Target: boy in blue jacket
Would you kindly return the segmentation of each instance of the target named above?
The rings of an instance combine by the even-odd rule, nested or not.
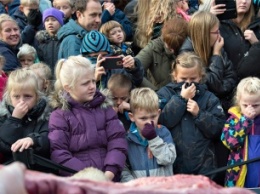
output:
[[[172,139],[171,135],[169,131],[166,127],[161,125],[157,125],[158,120],[160,113],[158,96],[156,94],[152,89],[148,88],[136,88],[131,91],[130,101],[130,105],[131,113],[128,114],[132,122],[130,129],[127,135],[128,149],[128,161],[121,175],[121,182],[126,182],[138,178],[142,177],[157,176],[169,176],[173,175],[173,164],[176,158],[176,153],[175,146]]]

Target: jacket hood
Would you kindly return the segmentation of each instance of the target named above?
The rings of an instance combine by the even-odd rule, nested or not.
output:
[[[41,97],[34,108],[29,111],[23,119],[23,120],[25,119],[30,120],[45,121],[49,119],[49,117],[51,110],[49,106],[48,107],[48,102],[46,97]],[[0,117],[4,116],[9,117],[11,117],[14,107],[8,104],[5,98],[4,98],[2,102],[0,104]]]
[[[59,30],[57,34],[59,40],[61,40],[68,36],[69,35],[75,35],[79,37],[81,40],[87,32],[86,30],[76,23],[76,21],[72,19],[70,19],[68,23],[62,26]]]
[[[55,34],[55,36],[50,36],[46,30],[40,30],[42,31],[38,31],[35,36],[36,39],[41,43],[47,42],[48,41],[52,39],[54,40],[58,40],[58,38]]]
[[[72,99],[70,95],[66,92],[61,93],[60,95],[55,93],[52,96],[51,94],[51,99],[50,103],[52,107],[52,108],[57,109],[55,108],[60,108],[64,110],[69,110],[71,106],[74,107],[82,107],[91,108],[95,108],[99,106],[102,108],[106,108],[112,106],[113,106],[113,101],[108,97],[104,96],[101,92],[97,90],[92,100],[86,103],[82,104],[77,102]]]

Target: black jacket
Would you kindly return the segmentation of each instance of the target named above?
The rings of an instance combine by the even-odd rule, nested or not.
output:
[[[50,36],[46,30],[42,30],[42,31],[37,32],[36,37],[36,44],[37,52],[39,60],[44,62],[51,68],[52,72],[53,76],[54,74],[55,65],[57,62],[58,58],[58,54],[60,43],[60,42],[57,37],[58,36]]]
[[[7,104],[6,99],[3,100],[0,105],[0,152],[4,154],[5,158],[5,161],[12,159],[12,153],[11,148],[12,144],[18,140],[26,137],[30,137],[33,139],[34,145],[33,144],[34,153],[40,155],[44,157],[49,157],[50,147],[48,137],[48,119],[50,111],[45,98],[41,98],[35,107],[28,112],[22,119],[18,119],[11,116],[14,109],[12,106]]]
[[[157,93],[160,100],[165,102],[165,106],[160,108],[162,108],[162,112],[159,118],[159,123],[166,126],[170,130],[176,146],[177,156],[174,166],[174,173],[195,174],[204,174],[216,168],[216,158],[214,144],[213,145],[214,140],[219,139],[225,120],[225,116],[218,98],[212,93],[208,91],[205,84],[196,84],[197,95],[193,98],[197,103],[199,107],[199,114],[195,117],[187,111],[187,101],[180,97],[181,86],[185,83],[174,83],[172,82],[160,89]]]
[[[221,22],[220,29],[221,34],[225,41],[224,48],[229,58],[232,62],[236,71],[237,71],[239,78],[240,79],[249,76],[259,76],[260,72],[260,68],[255,64],[259,63],[260,58],[260,54],[259,43],[254,43],[256,44],[251,45],[249,41],[245,40],[243,33],[237,25],[230,20],[225,20]],[[251,22],[247,29],[249,29],[253,31],[258,39],[259,41],[260,39],[260,18],[256,18],[253,22]]]

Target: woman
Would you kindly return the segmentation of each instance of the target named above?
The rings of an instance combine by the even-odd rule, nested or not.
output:
[[[142,86],[149,87],[154,90],[158,90],[159,89],[171,81],[170,71],[171,73],[171,65],[181,46],[187,36],[188,25],[186,21],[181,18],[174,18],[166,21],[162,29],[162,35],[155,40],[151,40],[145,48],[140,51],[136,58],[138,58],[143,66],[145,71],[149,71],[147,77],[143,79]]]
[[[256,16],[254,6],[252,0],[236,0],[237,10],[237,18],[231,20],[221,21],[220,31],[225,41],[224,48],[233,64],[235,69],[237,71],[239,79],[249,76],[258,76],[260,79],[260,69],[258,65],[260,60],[260,41],[259,43],[260,35],[260,18]]]
[[[20,67],[20,64],[17,58],[18,48],[18,46],[20,42],[20,31],[18,26],[15,20],[12,19],[9,15],[5,14],[1,14],[0,17],[0,54],[4,56],[6,60],[3,70],[7,73],[14,70],[19,67]]]

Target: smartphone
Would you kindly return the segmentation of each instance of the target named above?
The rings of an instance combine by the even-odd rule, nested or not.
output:
[[[226,11],[222,14],[217,15],[218,19],[221,20],[225,20],[232,19],[237,17],[236,2],[236,0],[215,0],[215,4],[217,5],[218,4],[225,4]]]
[[[122,59],[124,59],[120,56],[114,56],[110,57],[104,57],[107,59],[101,63],[101,67],[102,66],[106,69],[119,69],[123,68]]]

